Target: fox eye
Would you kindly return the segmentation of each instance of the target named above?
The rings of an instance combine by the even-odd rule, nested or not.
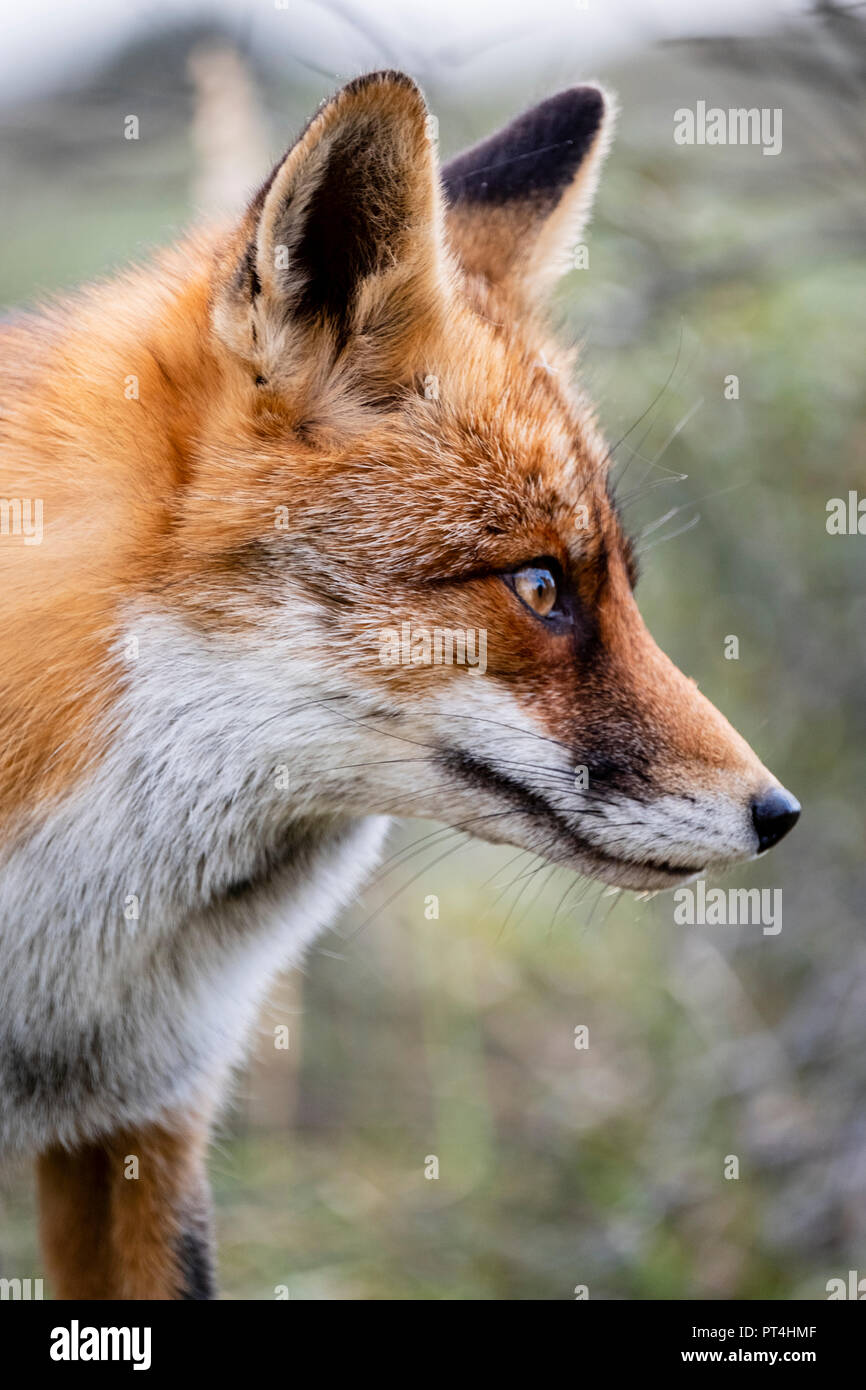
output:
[[[557,608],[559,596],[559,585],[551,568],[545,562],[536,562],[525,566],[514,572],[510,577],[511,584],[520,599],[540,618],[546,618],[552,615]]]

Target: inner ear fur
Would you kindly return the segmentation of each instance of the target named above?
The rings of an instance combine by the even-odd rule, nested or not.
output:
[[[612,138],[616,109],[614,97],[596,85],[569,88],[533,107],[488,138],[450,161],[441,173],[448,204],[447,221],[449,236],[465,269],[530,300],[549,291],[554,281],[573,264],[574,250],[588,222],[602,164]]]
[[[441,317],[450,291],[439,184],[426,104],[415,82],[400,73],[383,72],[356,79],[325,103],[255,196],[227,254],[223,283],[215,299],[214,323],[222,340],[267,376],[296,368],[300,357],[312,351],[335,358],[351,344],[376,375],[387,376],[392,366],[405,362],[410,337],[429,331],[433,320]]]

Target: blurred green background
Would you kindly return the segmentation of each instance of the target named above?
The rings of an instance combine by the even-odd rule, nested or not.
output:
[[[817,16],[743,38],[640,40],[602,65],[593,51],[578,72],[550,33],[546,57],[468,90],[443,61],[410,65],[427,92],[446,155],[560,86],[593,75],[618,91],[623,112],[587,242],[590,264],[565,278],[556,308],[566,334],[584,340],[582,375],[612,441],[627,518],[645,550],[638,599],[656,639],[732,720],[805,806],[800,827],[767,860],[740,870],[730,883],[783,889],[783,930],[675,926],[670,896],[644,901],[536,868],[529,858],[412,823],[395,829],[391,855],[364,897],[309,955],[305,970],[279,982],[261,1019],[258,1047],[215,1145],[213,1163],[223,1296],[240,1298],[383,1299],[570,1299],[579,1284],[594,1298],[824,1298],[827,1279],[866,1269],[866,809],[866,536],[828,536],[825,504],[855,488],[865,497],[866,163],[862,138],[866,57],[863,20],[825,5]],[[2,108],[0,302],[14,307],[139,257],[178,234],[192,216],[253,187],[320,99],[336,84],[324,37],[299,21],[305,61],[274,72],[243,29],[149,28],[88,77]],[[783,108],[783,153],[772,159],[755,147],[679,148],[672,139],[674,110],[696,104]],[[40,1274],[30,1173],[15,1168],[0,1177],[0,1274]],[[372,21],[354,68],[380,66]],[[140,140],[121,138],[127,113],[140,115]],[[274,1048],[275,1026],[289,1025],[289,1050]],[[425,918],[426,895],[440,897],[439,920]],[[739,1180],[724,1178],[726,1156],[739,1157]],[[739,637],[739,659],[724,658],[728,636]],[[724,398],[728,376],[738,376],[739,399]],[[589,1027],[589,1049],[575,1049],[578,1026]]]

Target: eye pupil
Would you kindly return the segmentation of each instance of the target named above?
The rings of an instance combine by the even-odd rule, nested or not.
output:
[[[513,583],[516,593],[530,609],[540,617],[548,617],[555,608],[558,600],[558,589],[556,580],[550,569],[543,565],[527,565],[513,574]]]

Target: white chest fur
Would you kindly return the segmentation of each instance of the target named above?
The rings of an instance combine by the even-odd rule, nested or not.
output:
[[[290,684],[252,651],[219,649],[166,621],[150,618],[135,623],[138,651],[107,751],[88,779],[44,820],[27,825],[0,858],[0,1147],[32,1149],[155,1118],[164,1109],[199,1101],[241,1057],[251,1020],[271,974],[294,959],[355,892],[378,857],[387,826],[382,818],[350,820],[319,804],[305,772],[311,746],[322,735],[315,674],[308,669]]]

